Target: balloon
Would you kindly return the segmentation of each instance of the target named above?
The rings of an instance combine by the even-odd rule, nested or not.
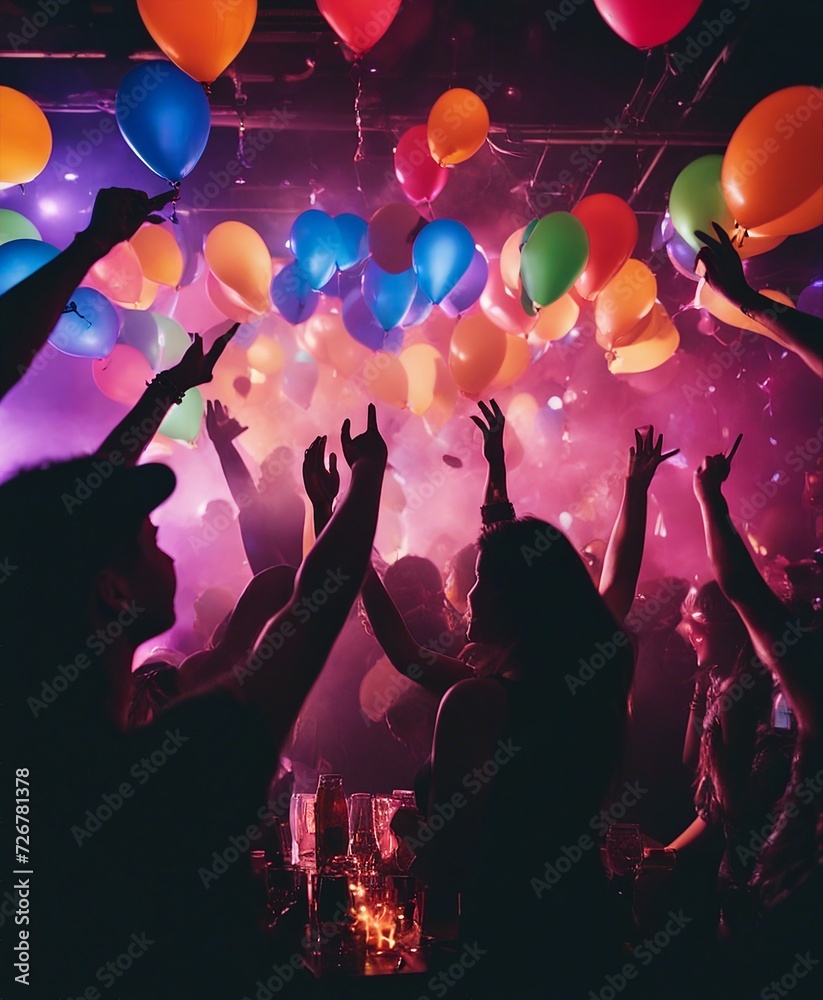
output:
[[[202,425],[204,412],[204,398],[197,387],[193,387],[184,393],[182,403],[173,405],[160,424],[158,432],[170,438],[187,442],[192,442],[198,437]]]
[[[442,356],[432,345],[420,343],[404,349],[399,356],[399,360],[406,372],[408,380],[408,406],[415,415],[422,415],[433,402],[437,371],[436,361]]]
[[[412,254],[413,265],[420,287],[435,304],[440,303],[456,286],[471,265],[475,252],[474,240],[468,229],[460,223],[449,219],[440,219],[429,224],[418,235],[414,242]]]
[[[506,352],[502,363],[491,384],[494,389],[505,387],[517,381],[526,372],[531,360],[531,353],[527,339],[516,334],[506,333]]]
[[[797,309],[801,311],[815,316],[820,319],[823,319],[823,281],[816,281],[803,290],[797,300]]]
[[[714,154],[701,157],[691,163],[682,170],[673,184],[669,199],[669,211],[672,223],[680,236],[697,252],[703,245],[695,233],[695,229],[713,235],[712,222],[716,222],[726,231],[733,229],[734,217],[726,205],[720,183],[720,177],[723,158],[719,155]]]
[[[422,290],[418,286],[416,290],[414,298],[409,309],[400,325],[401,327],[406,328],[422,324],[428,318],[432,311],[434,305]]]
[[[200,331],[207,330],[226,319],[211,301],[207,291],[207,281],[211,274],[202,255],[198,254],[197,270],[193,282],[181,289],[172,315],[185,330]]]
[[[375,352],[385,346],[387,333],[373,314],[363,297],[361,291],[356,289],[348,294],[342,305],[342,317],[345,328],[354,339]]]
[[[94,380],[100,390],[111,399],[131,407],[135,405],[146,389],[146,383],[151,381],[154,373],[148,361],[136,348],[123,344],[116,344],[108,357],[102,360],[94,360],[92,364],[92,372]]]
[[[466,272],[451,292],[447,294],[440,304],[441,309],[449,316],[456,317],[464,313],[472,307],[481,296],[488,280],[489,274],[489,264],[482,250],[475,248],[473,259]]]
[[[248,364],[254,369],[266,375],[276,374],[283,369],[286,360],[284,350],[279,342],[269,337],[259,336],[247,351]]]
[[[297,351],[292,359],[285,363],[283,370],[283,390],[286,396],[304,409],[308,409],[311,403],[313,394],[317,384],[319,375],[316,363],[309,353],[305,351]]]
[[[511,424],[520,436],[525,436],[529,434],[533,426],[539,407],[537,402],[532,394],[524,392],[518,394],[510,401],[505,414],[507,424]]]
[[[729,235],[735,235],[735,248],[742,261],[770,251],[783,243],[787,237],[782,235],[778,236],[758,235],[744,232]]]
[[[247,303],[235,292],[221,282],[210,272],[207,277],[206,284],[207,294],[214,305],[223,316],[242,323],[249,322],[256,318],[259,314],[249,309]]]
[[[738,225],[759,235],[789,235],[806,231],[823,223],[823,192],[820,185],[823,172],[823,89],[809,86],[794,86],[776,92],[758,103],[742,120],[733,134],[723,159],[721,183],[727,205]]]
[[[666,244],[666,252],[670,262],[677,272],[690,280],[699,281],[701,277],[695,273],[694,268],[696,254],[694,249],[676,230]]]
[[[72,294],[71,300],[77,309],[63,314],[49,337],[49,341],[63,353],[77,357],[101,359],[107,357],[115,347],[120,326],[120,319],[114,307],[103,295],[91,288],[81,287]]]
[[[0,186],[0,190],[34,180],[44,170],[52,151],[52,135],[49,123],[41,108],[30,98],[18,91],[6,86],[0,86]]]
[[[555,212],[539,220],[521,252],[520,271],[524,291],[537,306],[548,305],[570,290],[585,268],[589,258],[589,240],[583,224],[571,213]]]
[[[210,231],[205,242],[205,258],[215,278],[238,295],[251,313],[264,314],[272,308],[269,296],[269,288],[272,281],[272,261],[267,246],[256,230],[242,222],[228,221],[219,224]]]
[[[435,362],[436,370],[436,377],[432,403],[427,409],[423,418],[427,429],[431,435],[437,434],[447,422],[451,419],[459,397],[459,391],[452,378],[448,364],[442,357],[438,357]]]
[[[118,305],[125,309],[148,310],[153,304],[159,290],[160,285],[143,277],[140,291],[136,300],[130,301],[112,300]]]
[[[411,205],[394,203],[384,206],[376,211],[369,222],[368,234],[369,248],[373,259],[382,269],[391,273],[400,273],[412,266],[412,246],[417,235],[427,223]]]
[[[20,239],[4,243],[0,248],[0,294],[4,293],[37,271],[56,257],[60,252],[56,247],[40,240],[30,239]]]
[[[369,261],[366,265],[362,281],[362,295],[366,304],[381,327],[386,331],[399,325],[409,310],[417,290],[417,280],[413,269],[397,274],[391,274],[383,270],[373,261]]]
[[[319,294],[310,287],[308,278],[302,271],[296,261],[282,269],[274,278],[271,284],[271,297],[278,312],[290,323],[294,325],[304,322],[313,314],[320,299]]]
[[[210,83],[217,79],[232,62],[244,46],[254,26],[257,12],[257,0],[227,0],[223,3],[210,0],[138,0],[138,8],[142,19],[152,38],[173,63],[198,82]]]
[[[247,398],[251,390],[252,384],[249,378],[243,376],[239,376],[233,380],[233,386],[236,392],[243,398]]]
[[[161,226],[149,223],[141,228],[129,241],[135,252],[140,263],[144,276],[157,283],[175,287],[180,284],[183,275],[184,263],[182,251],[171,232]]]
[[[701,0],[620,0],[594,0],[600,14],[612,30],[624,40],[639,49],[647,49],[665,44],[681,32],[693,18],[699,7]]]
[[[41,235],[33,223],[17,212],[6,209],[0,209],[0,245],[19,239],[42,240]]]
[[[333,219],[325,212],[315,209],[310,209],[300,214],[295,220],[291,228],[289,239],[289,246],[302,270],[308,278],[312,288],[319,290],[330,280],[337,266],[336,260],[341,247],[340,233]]]
[[[479,394],[491,383],[503,364],[508,345],[506,334],[481,313],[462,319],[457,325],[452,335],[450,346],[449,363],[452,376],[459,389],[470,395]]]
[[[125,76],[117,92],[115,112],[119,128],[128,145],[152,171],[170,182],[178,182],[188,175],[200,159],[209,138],[211,119],[209,103],[201,86],[171,63],[160,60],[140,63]]]
[[[406,370],[397,357],[389,353],[378,351],[362,370],[362,379],[369,394],[376,399],[401,409],[406,406],[409,391],[408,378]]]
[[[124,302],[135,303],[141,298],[144,278],[140,262],[130,242],[121,242],[113,247],[111,251],[93,265],[83,280],[83,284],[95,289],[114,301],[120,303]]]
[[[124,315],[120,332],[119,343],[126,345],[139,351],[146,359],[154,371],[158,371],[162,368],[163,346],[160,330],[155,312],[140,310],[127,310]]]
[[[500,259],[500,271],[505,285],[519,296],[521,283],[520,278],[520,258],[522,245],[525,241],[526,226],[517,230],[508,237],[502,249]]]
[[[705,308],[717,319],[731,326],[757,333],[774,340],[778,343],[783,343],[761,323],[745,314],[709,285],[705,279],[701,279],[696,291],[694,303],[695,308]],[[788,308],[795,308],[793,301],[788,295],[777,290],[769,289],[759,289],[761,294],[773,300],[779,307]]]
[[[480,298],[480,307],[484,314],[494,323],[506,332],[520,333],[529,331],[535,325],[536,319],[526,313],[521,304],[519,294],[515,294],[506,286],[501,269],[502,259],[490,261],[488,280]]]
[[[317,5],[322,15],[337,35],[354,54],[358,58],[368,52],[383,36],[393,21],[400,7],[400,0],[339,0],[317,0]]]
[[[622,335],[627,334],[642,319],[649,314],[655,303],[657,283],[653,274],[643,262],[630,258],[617,274],[606,286],[595,301],[595,320],[598,331],[603,335],[612,347],[620,342]]]
[[[157,324],[160,335],[160,340],[163,349],[162,358],[162,368],[167,369],[179,363],[190,346],[192,341],[185,329],[176,320],[154,311],[153,315]]]
[[[578,319],[580,310],[578,304],[570,295],[566,294],[547,306],[542,308],[538,314],[537,321],[532,332],[537,337],[544,341],[555,341],[563,338],[571,331]]]
[[[336,254],[336,264],[340,271],[355,267],[365,261],[369,255],[368,242],[368,223],[359,216],[349,213],[343,213],[333,218],[339,238],[339,247]]]
[[[439,165],[433,158],[429,146],[427,125],[417,125],[407,130],[398,141],[394,157],[395,173],[404,193],[411,202],[416,204],[433,202],[442,191],[448,179],[448,169]]]
[[[623,199],[609,193],[601,193],[584,197],[571,212],[583,225],[589,239],[590,250],[588,262],[585,269],[575,283],[575,287],[583,298],[592,300],[615,275],[634,251],[639,232],[637,218],[633,210]]]
[[[678,348],[680,340],[678,331],[660,303],[656,302],[649,321],[641,334],[629,344],[617,347],[608,355],[610,372],[615,375],[649,371],[660,366],[672,356]]]
[[[430,152],[436,163],[441,166],[451,166],[466,161],[478,151],[486,141],[490,123],[487,108],[479,96],[472,91],[461,88],[454,88],[441,95],[430,110],[427,125],[427,135]]]

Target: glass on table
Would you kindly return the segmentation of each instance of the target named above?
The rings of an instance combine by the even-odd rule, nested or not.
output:
[[[315,867],[316,844],[315,839],[315,795],[311,793],[296,793],[291,795],[289,822],[291,834],[291,859],[293,864],[302,868],[311,869]]]
[[[367,793],[355,793],[349,799],[349,815],[350,837],[349,853],[355,857],[362,872],[373,872],[379,855],[372,804],[372,796]]]
[[[397,801],[392,796],[373,796],[372,803],[374,818],[375,833],[381,858],[385,861],[390,859],[397,847],[397,840],[391,829],[391,820],[398,807]]]
[[[606,853],[608,869],[611,874],[621,877],[636,876],[642,867],[644,854],[642,836],[639,824],[620,824],[616,823],[609,826],[606,838]]]

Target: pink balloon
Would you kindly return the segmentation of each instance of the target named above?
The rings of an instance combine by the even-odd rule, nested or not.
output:
[[[116,302],[134,303],[140,299],[143,286],[143,272],[137,255],[130,243],[121,241],[109,253],[94,264],[83,280],[82,285],[93,288]]]
[[[100,390],[108,397],[129,407],[134,406],[145,390],[147,382],[151,381],[154,373],[148,361],[140,351],[133,347],[118,343],[107,358],[94,360],[92,364],[92,372],[94,380]]]
[[[186,330],[194,332],[201,332],[225,321],[225,316],[212,302],[207,293],[207,280],[209,272],[204,260],[201,258],[196,276],[192,283],[180,289],[176,305],[170,315]]]
[[[206,286],[208,297],[214,305],[224,316],[242,323],[249,322],[258,317],[257,313],[249,309],[248,304],[234,292],[216,278],[210,271],[206,280]]]
[[[447,181],[449,174],[448,168],[440,167],[431,155],[428,143],[428,127],[424,124],[410,128],[399,139],[395,153],[395,173],[402,188],[409,200],[416,204],[425,202],[430,203],[441,193]]]
[[[501,274],[499,259],[489,260],[489,276],[480,300],[480,307],[484,314],[497,326],[509,333],[524,333],[530,331],[536,324],[537,316],[529,316],[522,307],[520,297],[515,295],[506,285]]]
[[[702,0],[594,0],[597,9],[610,28],[623,39],[639,49],[648,49],[664,44],[681,32],[695,15]]]

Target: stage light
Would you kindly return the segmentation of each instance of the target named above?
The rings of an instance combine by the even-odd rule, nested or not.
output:
[[[556,395],[554,395],[549,398],[548,403],[548,407],[553,410],[558,410],[562,409],[563,405],[563,401],[561,397]]]
[[[79,179],[79,175],[72,172],[64,174],[64,180],[69,181],[75,181]]]
[[[58,215],[60,210],[57,202],[50,198],[44,198],[40,200],[39,205],[40,211],[43,216],[50,217],[54,217]]]

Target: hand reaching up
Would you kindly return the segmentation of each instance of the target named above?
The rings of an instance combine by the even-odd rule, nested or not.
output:
[[[107,252],[119,243],[131,238],[144,222],[163,223],[165,219],[152,214],[177,197],[173,189],[151,199],[143,192],[125,188],[104,188],[99,191],[95,200],[89,225],[85,231],[85,235],[95,240]]]
[[[368,405],[367,431],[354,438],[351,437],[351,422],[347,418],[343,424],[341,434],[341,443],[344,456],[349,466],[353,469],[357,463],[373,467],[376,471],[383,472],[387,461],[387,446],[379,431],[377,424],[376,411],[374,404]]]
[[[706,245],[697,253],[696,262],[704,265],[707,281],[711,288],[720,293],[734,305],[738,307],[756,293],[749,285],[746,280],[741,259],[734,247],[729,236],[717,223],[712,223],[716,235],[716,239],[701,231],[695,231],[695,235]]]
[[[206,428],[209,437],[217,449],[228,444],[248,429],[229,414],[228,408],[224,407],[219,401],[207,401],[206,420]]]
[[[654,428],[651,424],[644,434],[639,429],[635,429],[635,446],[630,448],[627,477],[643,486],[648,488],[659,465],[680,452],[678,448],[664,454],[662,450],[663,446],[663,434],[658,435],[657,441],[654,440]]]
[[[326,470],[325,459],[326,435],[315,439],[306,451],[302,470],[305,489],[315,511],[321,510],[330,513],[333,502],[338,494],[340,486],[340,477],[337,467],[337,457],[335,453],[329,453],[329,466]]]
[[[710,495],[720,493],[722,484],[730,475],[731,463],[742,440],[742,432],[737,438],[729,454],[720,453],[712,456],[707,456],[704,461],[697,469],[694,474],[693,485],[695,494],[699,500]]]
[[[495,400],[491,398],[489,406],[481,400],[478,404],[485,421],[479,417],[472,415],[471,419],[480,429],[483,436],[483,454],[492,470],[505,470],[505,457],[503,439],[505,420],[503,413]]]
[[[193,387],[212,381],[214,367],[228,344],[239,328],[240,323],[235,323],[227,332],[216,339],[208,352],[204,353],[202,337],[198,334],[194,334],[192,343],[178,364],[169,369],[168,375],[174,384],[184,392]]]

